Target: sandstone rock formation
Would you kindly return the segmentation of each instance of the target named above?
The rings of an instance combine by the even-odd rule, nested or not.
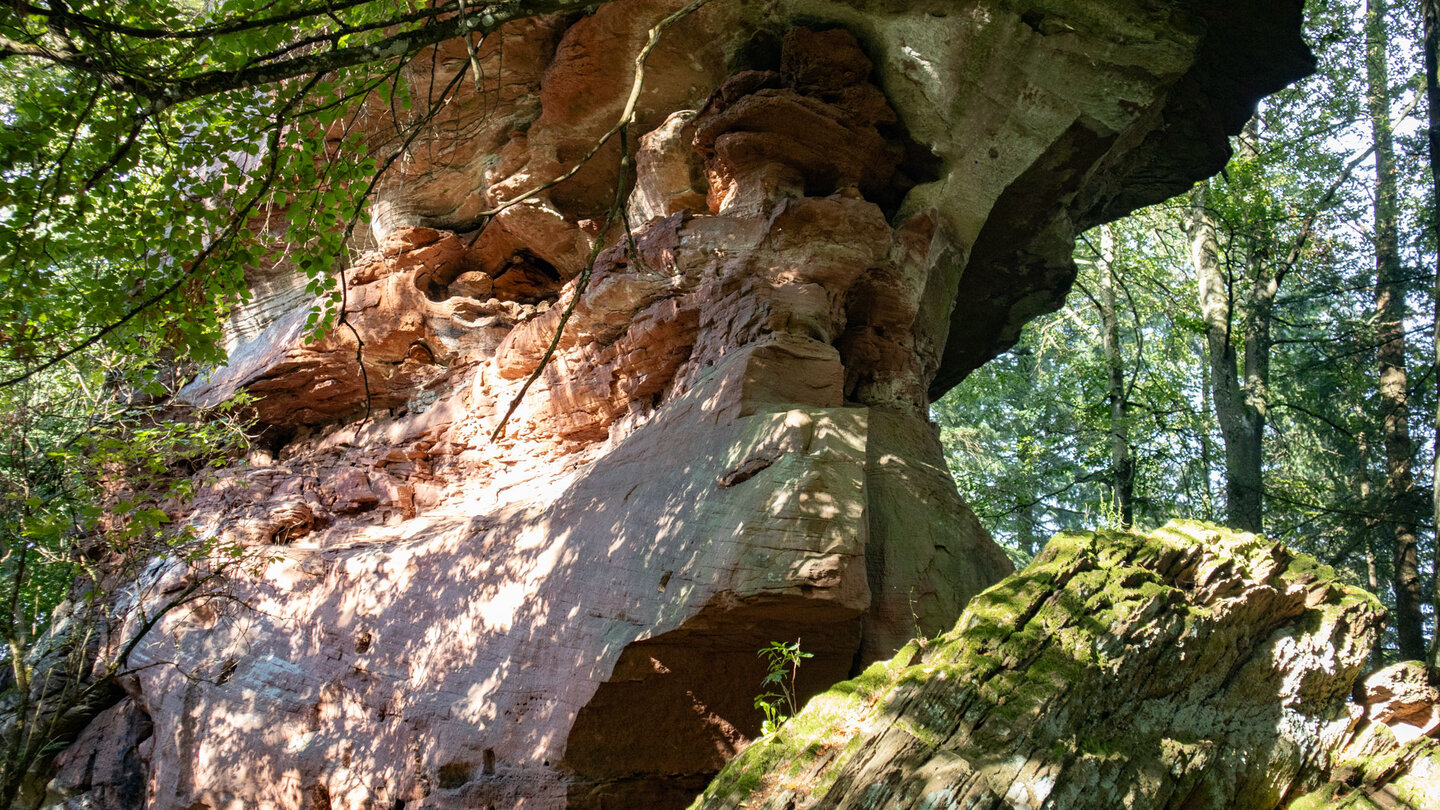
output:
[[[1112,533],[1059,535],[1030,567],[974,599],[951,633],[905,647],[898,656],[813,699],[803,712],[732,762],[694,805],[695,810],[726,808],[1117,808],[1437,807],[1440,740],[1433,739],[1437,680],[1423,668],[1405,664],[1369,677],[1352,704],[1351,689],[1375,640],[1384,610],[1372,596],[1340,584],[1331,570],[1263,539],[1199,524],[1173,523],[1150,535]]]
[[[124,699],[99,716],[59,760],[48,798],[53,807],[140,806],[157,809],[683,807],[758,729],[759,647],[797,637],[809,653],[801,690],[809,694],[893,653],[908,638],[949,628],[968,600],[1011,569],[955,493],[926,411],[929,400],[1015,340],[1024,321],[1060,303],[1072,278],[1074,232],[1172,194],[1217,169],[1256,99],[1308,70],[1297,2],[1076,0],[1064,2],[928,3],[714,0],[668,29],[650,58],[629,144],[639,174],[622,178],[618,138],[566,182],[492,215],[483,213],[569,169],[619,117],[637,49],[654,23],[680,6],[670,0],[613,0],[586,17],[518,20],[487,39],[478,55],[494,85],[466,86],[373,200],[374,249],[345,272],[348,329],[307,344],[304,281],[282,263],[251,278],[257,299],[235,315],[230,361],[182,393],[201,405],[250,391],[268,443],[174,511],[204,536],[262,551],[264,566],[232,577],[229,600],[169,613],[137,651]],[[147,571],[135,590],[143,600],[179,591],[193,574],[179,562]],[[411,68],[413,81],[444,83],[466,59],[460,43]],[[539,373],[498,439],[491,438],[510,402]],[[628,228],[606,214],[621,182]],[[571,309],[550,362],[541,360]]]
[[[1440,671],[1412,661],[1399,663],[1371,675],[1356,687],[1355,698],[1361,708],[1358,721],[1331,755],[1330,781],[1301,797],[1291,805],[1292,810],[1319,810],[1323,808],[1351,808],[1355,810],[1387,810],[1391,808],[1440,808]]]

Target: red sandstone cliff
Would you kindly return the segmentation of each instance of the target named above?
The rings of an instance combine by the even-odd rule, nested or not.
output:
[[[954,493],[926,404],[1016,338],[1024,321],[1060,303],[1074,274],[1069,258],[1075,232],[1181,190],[1219,167],[1255,99],[1307,70],[1297,3],[1083,0],[1049,3],[711,2],[668,29],[648,62],[630,143],[637,172],[626,208],[634,246],[618,223],[601,227],[621,170],[616,139],[566,183],[491,217],[482,212],[570,168],[617,119],[645,33],[678,2],[616,0],[581,18],[538,18],[507,24],[479,53],[493,86],[466,89],[373,200],[374,250],[344,274],[351,322],[364,342],[363,375],[348,331],[305,344],[303,279],[280,271],[250,279],[258,298],[236,316],[230,362],[182,394],[202,404],[248,389],[272,444],[201,492],[188,518],[203,533],[270,549],[273,562],[228,586],[245,609],[173,612],[140,648],[124,695],[61,756],[49,799],[59,807],[236,808],[659,808],[684,806],[757,729],[758,647],[798,636],[809,653],[802,687],[812,693],[892,653],[913,635],[947,630],[971,597],[1009,572],[1011,566]],[[574,304],[556,351],[497,440],[489,437]],[[466,55],[458,43],[410,71],[416,84],[453,71]],[[189,574],[173,567],[145,574],[160,593]],[[600,249],[579,301],[577,277]]]

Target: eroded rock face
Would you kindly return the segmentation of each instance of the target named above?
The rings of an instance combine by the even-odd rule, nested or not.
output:
[[[1349,808],[1353,810],[1382,810],[1386,808],[1440,808],[1440,670],[1413,661],[1396,664],[1371,674],[1356,686],[1354,716],[1357,722],[1330,756],[1329,781],[1296,800],[1291,810],[1320,810],[1324,808]]]
[[[203,534],[268,553],[268,564],[231,582],[240,611],[203,606],[169,615],[142,648],[127,699],[85,743],[90,751],[135,744],[148,808],[681,808],[759,728],[760,646],[797,637],[811,654],[801,685],[806,695],[893,653],[907,638],[948,628],[971,597],[1009,572],[1011,566],[956,495],[926,411],[930,397],[1015,339],[1020,324],[1063,298],[1074,229],[1177,191],[1213,168],[1256,97],[1304,71],[1298,4],[1077,2],[1065,4],[710,3],[669,30],[651,58],[632,141],[638,170],[626,207],[631,233],[605,216],[617,184],[618,141],[567,182],[490,218],[478,213],[566,170],[618,116],[638,43],[678,2],[615,0],[585,18],[523,20],[488,38],[480,57],[500,80],[498,96],[466,88],[419,159],[378,192],[373,208],[375,250],[345,272],[349,329],[308,345],[301,333],[309,302],[281,312],[295,285],[278,277],[241,319],[229,363],[183,393],[202,404],[248,389],[272,443],[204,488],[185,518]],[[130,783],[68,765],[54,795],[72,803]],[[491,435],[532,374],[536,378],[498,439]],[[184,580],[180,568],[151,572],[156,581]]]
[[[1374,597],[1340,583],[1330,569],[1258,537],[1194,523],[1173,523],[1149,535],[1107,532],[1059,535],[1028,568],[975,598],[951,632],[915,645],[818,697],[776,734],[745,750],[692,806],[696,810],[727,808],[1041,808],[1286,808],[1318,783],[1341,773],[1366,710],[1349,699],[1374,642],[1385,611]],[[1410,677],[1367,680],[1370,713],[1361,737],[1382,733],[1389,738],[1390,777],[1410,771],[1409,753],[1393,744],[1392,725],[1426,699]],[[1421,760],[1405,795],[1421,796],[1434,764]],[[1390,685],[1407,682],[1398,714]],[[1405,806],[1436,807],[1433,789],[1425,800]]]

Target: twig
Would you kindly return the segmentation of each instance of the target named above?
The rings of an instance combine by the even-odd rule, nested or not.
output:
[[[574,293],[562,313],[554,334],[539,363],[512,400],[490,437],[492,442],[497,440],[533,383],[541,376],[557,349],[565,327],[586,289],[596,261],[604,245],[603,236],[617,218],[625,219],[625,183],[630,163],[626,129],[632,123],[645,78],[645,62],[667,27],[703,6],[709,0],[694,0],[662,20],[649,30],[647,42],[637,54],[631,91],[617,123],[594,144],[590,150],[570,169],[556,178],[477,216],[492,216],[572,177],[583,166],[617,133],[621,138],[620,172],[616,182],[616,193],[604,225],[597,235],[586,265],[577,278]]]
[[[320,80],[324,74],[315,74],[308,79],[291,100],[275,114],[275,125],[267,142],[269,166],[256,191],[231,220],[225,230],[205,247],[174,281],[130,310],[124,315],[93,333],[72,347],[16,376],[0,381],[0,389],[20,383],[37,373],[48,369],[93,346],[155,305],[171,296],[200,271],[210,257],[233,240],[251,212],[269,191],[278,173],[281,153],[281,139],[288,114]]]
[[[596,261],[605,244],[602,237],[615,220],[617,208],[623,208],[624,200],[625,176],[629,161],[628,154],[623,148],[626,137],[622,134],[622,151],[620,176],[617,180],[615,200],[606,217],[605,223],[595,240],[586,265],[577,278],[574,292],[562,313],[552,338],[539,363],[510,402],[509,406],[490,436],[492,443],[501,436],[508,421],[517,409],[531,386],[541,375],[556,351],[564,333],[564,329],[587,288]]]
[[[614,126],[600,137],[585,154],[569,169],[558,176],[492,208],[480,212],[475,215],[476,220],[494,216],[549,189],[553,188],[576,174],[615,136],[632,123],[644,80],[645,61],[658,42],[661,33],[673,23],[687,16],[705,4],[709,0],[693,0],[689,4],[663,19],[650,29],[647,41],[635,58],[635,73],[630,94],[622,113]]]
[[[451,92],[460,84],[469,67],[463,65],[456,75],[442,91],[439,99],[431,105],[425,116],[416,123],[400,145],[373,174],[364,192],[358,196],[356,206],[347,223],[341,242],[342,252],[349,243],[361,215],[366,201],[384,175],[399,157],[406,153],[423,128],[438,115],[439,110],[444,107]],[[347,328],[357,342],[355,359],[359,367],[365,396],[365,416],[355,428],[357,438],[361,429],[372,416],[372,397],[367,371],[363,359],[364,342],[348,317],[348,295],[344,261],[339,261],[340,309],[336,324]]]

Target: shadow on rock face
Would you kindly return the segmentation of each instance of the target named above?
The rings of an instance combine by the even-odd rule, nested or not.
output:
[[[1237,12],[1238,4],[1076,2],[1040,20],[1004,6],[931,8],[869,1],[825,7],[711,2],[672,28],[652,55],[640,104],[629,232],[601,226],[617,182],[618,154],[603,151],[570,182],[486,220],[477,214],[561,173],[615,122],[645,32],[676,5],[658,0],[616,0],[579,19],[521,20],[488,37],[479,58],[507,83],[496,97],[461,96],[417,155],[374,199],[375,249],[346,271],[349,330],[305,343],[309,299],[284,312],[286,281],[244,318],[228,363],[184,392],[201,405],[247,389],[275,441],[254,463],[218,472],[182,517],[203,536],[262,550],[274,559],[232,581],[239,612],[202,608],[169,616],[137,653],[148,664],[128,684],[135,707],[154,723],[142,750],[148,807],[411,808],[677,806],[757,731],[761,646],[798,637],[814,657],[801,671],[806,693],[890,655],[910,637],[949,628],[969,599],[1010,572],[1009,563],[956,494],[927,414],[929,398],[1002,347],[1022,322],[1064,296],[1075,227],[1202,175],[1223,132],[1190,155],[1157,151],[1153,138],[1292,76],[1299,18]],[[1235,87],[1190,75],[1237,50],[1287,56]],[[1227,12],[1250,31],[1216,40],[1202,23]],[[447,43],[435,69],[444,74],[467,61],[461,43]],[[524,385],[530,386],[498,438],[491,435]],[[576,278],[601,246],[584,291]]]

